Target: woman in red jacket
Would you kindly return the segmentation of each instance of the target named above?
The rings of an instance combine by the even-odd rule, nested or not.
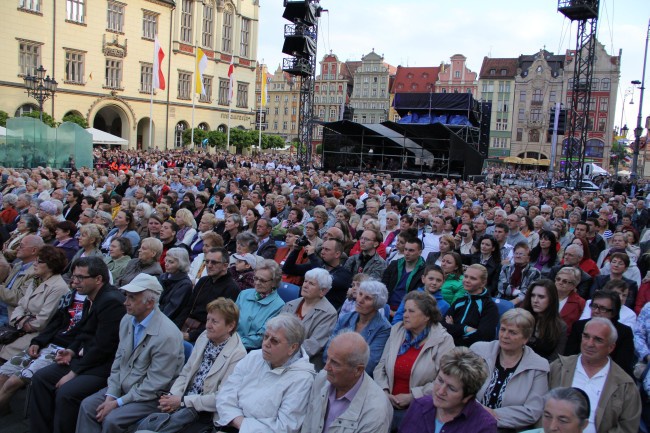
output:
[[[600,275],[600,271],[596,263],[590,256],[590,251],[588,242],[586,239],[578,238],[573,238],[572,244],[580,246],[583,250],[583,258],[579,265],[579,267],[593,278]]]
[[[579,320],[585,306],[585,300],[577,294],[576,289],[581,280],[581,274],[579,270],[573,267],[563,267],[557,273],[555,279],[555,283],[558,293],[561,319],[567,324],[567,335],[570,334],[573,323]]]

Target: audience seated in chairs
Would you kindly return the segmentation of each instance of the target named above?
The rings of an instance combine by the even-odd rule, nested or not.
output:
[[[244,345],[248,351],[261,347],[267,321],[278,314],[285,303],[278,295],[277,288],[281,282],[281,270],[278,264],[272,260],[265,259],[256,269],[254,280],[254,288],[247,289],[239,293],[236,302],[240,310],[240,319],[237,331],[241,338]]]
[[[231,299],[219,298],[207,304],[207,314],[206,329],[197,340],[191,355],[170,390],[169,394],[160,397],[157,408],[163,412],[151,414],[138,424],[138,431],[155,431],[193,433],[203,432],[207,428],[211,428],[218,417],[216,410],[215,400],[217,393],[225,381],[232,373],[237,363],[246,356],[246,351],[236,331],[239,315],[238,309]]]
[[[481,265],[476,264],[469,266],[465,272],[462,283],[466,295],[455,301],[447,312],[443,325],[454,339],[456,346],[468,346],[478,341],[493,341],[499,320],[497,307],[489,296],[486,289],[487,269]]]
[[[52,246],[43,246],[38,253],[37,259],[33,265],[35,278],[32,279],[9,318],[9,324],[22,331],[22,335],[12,342],[4,345],[0,350],[0,362],[3,363],[29,348],[31,340],[44,330],[47,324],[56,311],[61,297],[69,292],[69,287],[61,276],[68,262],[62,250]]]
[[[559,312],[559,301],[557,288],[551,280],[546,279],[542,279],[532,283],[527,292],[523,303],[522,308],[532,314],[535,319],[535,328],[527,343],[536,353],[551,362],[555,360],[559,354],[563,354],[565,349],[567,336],[567,327],[565,322],[561,318]]]
[[[189,256],[186,250],[182,248],[172,248],[167,253],[165,260],[166,271],[157,278],[163,289],[159,302],[159,307],[162,312],[180,328],[183,324],[183,313],[187,308],[193,288],[193,284],[189,278],[187,273],[189,269]]]
[[[388,433],[391,422],[393,410],[385,393],[365,371],[370,355],[369,346],[357,332],[343,332],[332,339],[328,348],[328,362],[325,367],[316,377],[309,396],[307,411],[301,432],[308,433],[323,430],[330,432],[354,431],[359,432]],[[334,411],[335,406],[330,396],[344,396],[354,394],[348,406],[340,413]]]
[[[301,348],[305,335],[303,326],[298,318],[289,314],[282,314],[267,321],[263,333],[262,350],[254,350],[248,353],[235,367],[233,372],[225,381],[217,394],[216,405],[218,412],[218,418],[215,423],[217,430],[227,432],[244,431],[255,432],[294,433],[299,431],[305,418],[308,399],[315,373],[306,353]],[[268,265],[263,264],[261,270],[266,270]],[[278,267],[277,281],[280,276]]]
[[[207,317],[207,306],[211,301],[220,297],[236,300],[239,293],[238,285],[227,272],[229,259],[227,251],[223,248],[214,248],[205,253],[205,260],[208,275],[199,279],[192,291],[183,311],[179,315],[175,322],[182,324],[180,328],[185,342],[194,343],[204,330]]]
[[[470,348],[487,362],[488,376],[476,398],[496,419],[498,428],[520,430],[534,425],[541,418],[543,407],[542,396],[548,391],[548,382],[549,364],[547,360],[538,355],[526,344],[534,331],[535,319],[528,311],[518,308],[505,312],[500,320],[499,336],[496,341],[474,343]]]
[[[400,433],[418,433],[431,430],[430,426],[443,423],[445,428],[456,432],[493,433],[497,431],[497,420],[476,400],[476,396],[488,376],[488,371],[485,361],[467,348],[457,347],[445,354],[440,360],[438,370],[431,395],[426,395],[413,401],[407,410],[400,428]]]
[[[73,266],[71,282],[79,295],[86,296],[81,314],[81,319],[70,331],[71,342],[61,347],[54,356],[52,364],[37,371],[32,377],[32,388],[29,398],[30,415],[29,420],[31,432],[55,431],[65,433],[74,433],[80,404],[85,397],[106,386],[106,380],[110,373],[119,340],[119,327],[125,312],[124,295],[109,283],[109,271],[104,262],[98,257],[80,258]],[[40,336],[31,341],[30,356],[46,354],[45,341]],[[61,341],[55,335],[51,342]],[[49,330],[54,331],[54,325]]]
[[[366,367],[366,372],[371,375],[379,361],[390,333],[391,326],[383,312],[387,299],[387,290],[384,284],[378,281],[370,279],[360,283],[356,295],[355,311],[340,316],[332,333],[332,337],[342,330],[348,329],[360,333],[364,338],[370,347],[370,358]],[[325,347],[324,362],[327,362],[327,346]]]
[[[415,291],[407,294],[404,298],[404,320],[393,326],[382,355],[373,375],[375,381],[386,393],[394,409],[394,413],[391,430],[397,430],[412,400],[430,394],[438,368],[441,356],[454,348],[453,339],[441,324],[442,316],[437,307],[435,299],[427,293]]]
[[[317,370],[322,369],[322,352],[337,321],[337,312],[325,296],[332,286],[332,277],[325,269],[312,269],[305,274],[305,278],[300,293],[300,297],[286,303],[280,312],[293,314],[300,319],[305,329],[305,340],[302,346]]]
[[[121,321],[119,329],[119,342],[110,376],[108,378],[108,386],[82,400],[77,421],[77,431],[82,432],[95,433],[106,432],[121,432],[156,410],[159,403],[158,397],[169,390],[173,382],[180,372],[184,362],[182,336],[176,325],[158,309],[158,300],[163,290],[156,277],[142,274],[120,289],[126,293],[125,307],[127,313]]]

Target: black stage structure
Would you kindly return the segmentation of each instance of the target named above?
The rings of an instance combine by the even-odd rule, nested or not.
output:
[[[372,171],[388,173],[397,178],[445,177],[466,179],[471,176],[480,176],[489,141],[489,105],[474,100],[471,94],[413,93],[395,95],[394,106],[402,118],[398,123],[388,121],[380,124],[361,124],[345,120],[323,124],[323,169],[336,171]]]

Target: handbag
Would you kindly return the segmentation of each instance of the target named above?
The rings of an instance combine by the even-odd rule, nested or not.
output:
[[[26,334],[26,332],[11,325],[2,325],[0,328],[0,345],[6,345],[12,343],[19,338]]]
[[[139,423],[137,430],[143,430],[161,433],[174,433],[181,432],[185,426],[195,421],[199,418],[198,414],[194,408],[181,408],[174,412],[170,413],[153,413],[148,416]]]
[[[190,332],[199,328],[202,324],[203,323],[195,319],[188,317],[181,328],[181,332],[185,333],[186,332]]]

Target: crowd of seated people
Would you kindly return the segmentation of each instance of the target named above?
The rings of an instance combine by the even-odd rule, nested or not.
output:
[[[95,152],[99,169],[0,169],[0,243],[0,418],[20,409],[19,390],[30,387],[25,403],[30,432],[303,432],[549,432],[553,431],[588,432],[635,432],[650,425],[650,380],[647,367],[650,357],[650,229],[642,182],[592,193],[444,179],[397,180],[381,173],[327,172],[297,165],[290,157],[267,155],[249,157],[209,153],[144,152],[117,151]],[[107,158],[120,163],[102,165]]]

